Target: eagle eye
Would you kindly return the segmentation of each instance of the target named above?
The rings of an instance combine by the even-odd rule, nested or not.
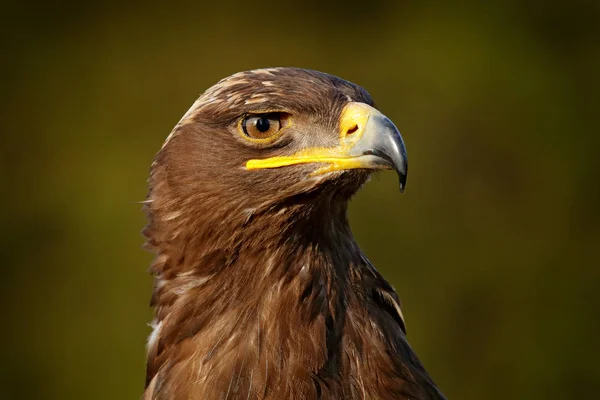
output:
[[[271,113],[254,114],[246,116],[242,121],[241,125],[244,135],[252,139],[258,139],[258,140],[270,138],[279,132],[285,125],[287,119],[285,114],[280,112],[269,112]]]

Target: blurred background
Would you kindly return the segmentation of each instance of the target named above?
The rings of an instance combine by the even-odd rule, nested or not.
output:
[[[410,172],[406,194],[399,195],[394,173],[384,173],[365,187],[350,206],[351,222],[358,241],[376,266],[393,283],[403,301],[410,342],[437,383],[450,399],[546,399],[594,398],[600,388],[600,210],[600,145],[598,109],[600,58],[600,2],[572,1],[555,4],[539,1],[472,2],[458,6],[399,2],[308,1],[267,4],[228,2],[174,2],[30,3],[5,0],[2,5],[1,109],[0,202],[2,267],[0,302],[2,309],[0,368],[2,399],[137,399],[143,393],[146,339],[152,314],[148,307],[152,281],[146,270],[153,256],[141,249],[145,218],[138,203],[145,198],[148,167],[167,134],[201,92],[220,79],[237,71],[269,66],[296,66],[326,71],[364,86],[403,133],[409,153]]]

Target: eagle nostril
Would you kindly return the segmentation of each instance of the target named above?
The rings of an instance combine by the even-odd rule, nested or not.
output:
[[[359,128],[357,124],[355,124],[347,130],[346,135],[350,135],[356,132],[358,129]]]

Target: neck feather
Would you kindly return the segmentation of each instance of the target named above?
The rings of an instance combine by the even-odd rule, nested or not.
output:
[[[159,212],[152,212],[152,204],[148,204],[150,223],[145,231],[149,244],[158,255],[150,269],[156,278],[152,302],[156,310],[155,329],[149,340],[148,380],[152,379],[165,360],[178,357],[186,339],[194,343],[195,350],[206,359],[232,351],[233,347],[252,346],[254,351],[260,352],[263,343],[282,348],[285,340],[305,330],[303,336],[312,337],[311,349],[302,349],[303,359],[296,359],[298,366],[320,362],[317,353],[325,357],[342,336],[344,299],[342,295],[350,284],[352,270],[364,260],[354,241],[347,221],[345,204],[316,204],[308,203],[246,211],[238,214],[202,216],[193,223],[181,221],[177,218],[167,218]],[[279,353],[276,359],[294,359],[292,346]],[[182,224],[194,227],[186,233],[178,227]],[[301,320],[306,326],[297,326]]]

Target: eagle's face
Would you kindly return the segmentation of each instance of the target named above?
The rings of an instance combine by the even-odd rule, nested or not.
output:
[[[180,121],[158,155],[155,165],[160,164],[161,171],[154,171],[167,180],[173,203],[209,203],[214,199],[228,199],[230,211],[256,208],[305,194],[315,194],[314,198],[335,198],[346,200],[355,193],[373,171],[381,169],[395,169],[400,177],[400,189],[404,187],[407,169],[405,148],[401,136],[393,123],[376,109],[369,94],[359,86],[327,74],[293,68],[274,68],[239,73],[224,79],[206,91]],[[330,192],[332,196],[323,196],[323,192]]]

